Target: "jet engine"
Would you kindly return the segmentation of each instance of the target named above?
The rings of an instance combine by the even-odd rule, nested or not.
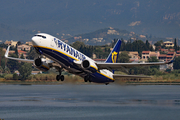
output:
[[[95,63],[95,62],[87,60],[83,60],[85,61],[82,61],[81,66],[82,68],[89,71],[93,73],[99,70],[98,69],[98,68],[96,64]]]
[[[36,58],[34,61],[34,66],[38,69],[44,72],[48,71],[50,68],[50,67],[47,62],[46,59],[40,58]]]

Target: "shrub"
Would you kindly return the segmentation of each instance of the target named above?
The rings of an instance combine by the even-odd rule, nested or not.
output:
[[[18,80],[18,76],[15,72],[13,75],[13,80]]]
[[[7,74],[3,77],[7,80],[13,80],[13,74]]]
[[[34,75],[30,75],[30,77],[29,75],[27,79],[30,80],[34,80]]]
[[[56,80],[56,75],[54,74],[38,74],[34,75],[28,78],[28,79],[33,80]]]

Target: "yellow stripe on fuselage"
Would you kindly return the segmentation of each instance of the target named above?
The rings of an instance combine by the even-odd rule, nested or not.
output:
[[[41,66],[49,70],[49,68],[43,65]]]
[[[98,70],[98,73],[114,81],[115,79],[112,78],[102,73],[101,74]]]
[[[67,54],[56,49],[51,48],[42,46],[32,46],[35,47],[39,47],[49,49],[56,51],[65,55],[71,58],[77,60],[75,61],[79,61],[80,60]]]
[[[95,68],[93,69],[98,70],[96,67],[91,65],[90,67]]]

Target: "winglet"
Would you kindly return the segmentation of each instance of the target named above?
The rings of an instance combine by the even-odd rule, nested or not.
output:
[[[8,57],[10,47],[9,45],[6,51],[5,56],[7,59]]]
[[[169,64],[173,63],[176,57],[177,52],[176,51],[172,58],[167,64]]]

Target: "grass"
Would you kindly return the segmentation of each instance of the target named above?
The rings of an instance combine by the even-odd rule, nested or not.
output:
[[[23,81],[19,80],[12,80],[13,78],[13,74],[8,74],[4,75],[4,78],[0,78],[0,83],[13,84],[60,84],[64,83],[79,84],[84,84],[84,79],[78,76],[72,75],[65,75],[65,81],[61,82],[62,81],[56,81],[56,74],[50,73],[52,74],[44,74],[30,75],[27,80]],[[151,79],[128,79],[116,80],[115,83],[122,84],[180,84],[180,73],[166,73],[168,74],[158,75],[150,76],[153,78]],[[124,74],[126,73],[120,72],[116,72],[116,74]],[[86,84],[88,84],[87,82]]]
[[[63,83],[68,84],[73,84],[84,83],[84,79],[78,76],[72,75],[63,75],[65,76],[65,80],[63,82],[59,81],[56,80],[56,74],[44,74],[30,75],[27,80],[23,81],[19,80],[11,80],[13,79],[12,75],[13,76],[12,74],[7,74],[6,77],[8,79],[2,78],[0,78],[0,83],[9,84],[65,84]]]

